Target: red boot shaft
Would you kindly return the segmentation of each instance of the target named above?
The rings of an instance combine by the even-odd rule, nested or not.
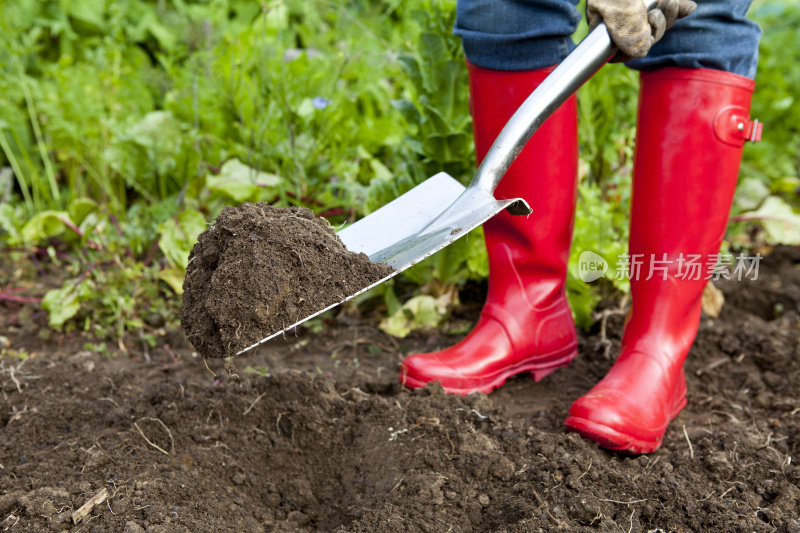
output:
[[[658,449],[668,424],[686,404],[686,386],[682,366],[696,335],[701,313],[701,298],[725,232],[734,193],[745,136],[750,133],[749,110],[754,81],[747,78],[718,70],[670,68],[642,74],[634,171],[630,238],[629,245],[632,306],[623,336],[621,354],[605,378],[571,407],[566,427],[608,448],[642,454]]]
[[[404,360],[400,380],[408,386],[419,387],[431,381],[439,381],[448,392],[467,394],[475,391],[488,392],[500,385],[511,375],[530,370],[538,380],[558,367],[568,363],[576,355],[577,337],[564,288],[576,197],[577,163],[577,110],[574,96],[551,116],[531,139],[504,177],[494,194],[498,198],[523,197],[532,205],[533,213],[530,217],[512,216],[504,212],[485,223],[484,229],[490,267],[487,301],[477,324],[471,333],[457,345],[439,352],[413,355]],[[495,71],[468,65],[477,159],[481,160],[511,115],[552,69],[529,71]]]
[[[511,339],[528,345],[528,349],[542,354],[561,351],[566,346],[577,347],[577,336],[566,296],[565,285],[576,203],[578,150],[577,129],[577,105],[574,95],[537,131],[496,189],[495,196],[499,199],[522,197],[532,206],[533,214],[525,217],[501,213],[483,224],[490,268],[487,300],[481,316],[494,318],[506,328]],[[529,94],[553,69],[546,69],[527,72],[489,71],[470,65],[470,79],[477,159],[481,161],[509,118]],[[517,313],[529,309],[536,309],[540,312],[535,317]]]

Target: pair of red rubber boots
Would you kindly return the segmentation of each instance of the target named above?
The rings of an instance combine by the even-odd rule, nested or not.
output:
[[[666,68],[641,74],[629,247],[632,304],[624,330],[621,352],[607,375],[591,390],[572,404],[565,427],[609,449],[632,453],[649,453],[659,447],[668,424],[686,404],[686,384],[682,366],[696,335],[701,313],[701,297],[727,225],[744,142],[761,134],[757,124],[748,120],[754,81],[738,75],[707,69]],[[483,225],[490,266],[487,300],[475,329],[457,345],[439,352],[411,355],[402,363],[401,382],[415,388],[436,380],[450,393],[490,392],[515,373],[530,372],[537,381],[577,356],[577,335],[565,292],[565,284],[577,191],[577,105],[573,96],[537,131],[503,179],[495,193],[498,198],[524,197],[534,209],[529,218],[502,213]],[[468,65],[477,157],[481,160],[509,117],[551,69],[531,71],[495,71]]]

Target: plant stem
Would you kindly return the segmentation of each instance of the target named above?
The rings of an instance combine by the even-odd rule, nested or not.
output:
[[[7,140],[1,126],[0,129],[0,147],[3,151],[13,170],[21,189],[24,201],[28,210],[32,210],[34,207],[32,199],[31,199],[29,186],[21,167]]]
[[[56,203],[59,208],[61,201],[60,194],[56,181],[55,172],[51,161],[46,149],[46,145],[43,138],[38,119],[36,116],[36,111],[31,93],[28,86],[28,80],[20,64],[20,73],[22,81],[21,85],[24,94],[31,123],[37,142],[37,146],[43,163],[45,168],[45,172],[49,183],[51,197]]]

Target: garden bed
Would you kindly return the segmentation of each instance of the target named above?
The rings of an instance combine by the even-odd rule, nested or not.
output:
[[[209,361],[209,370],[177,331],[155,349],[109,358],[87,349],[74,335],[43,341],[17,303],[0,303],[0,318],[7,343],[0,361],[0,529],[11,531],[124,531],[128,532],[271,531],[582,531],[800,531],[800,397],[800,275],[798,250],[783,249],[762,260],[758,280],[718,283],[728,300],[717,320],[705,317],[687,364],[690,404],[670,426],[661,449],[652,455],[632,457],[604,451],[561,428],[570,403],[600,379],[611,365],[598,327],[581,335],[579,359],[539,383],[516,377],[491,395],[448,396],[434,385],[418,392],[402,388],[395,379],[404,353],[446,346],[458,339],[433,333],[396,341],[368,324],[341,315],[324,323],[322,331],[272,341],[225,372],[224,361]],[[612,353],[618,348],[623,316],[612,311],[606,325]],[[100,501],[75,525],[72,514],[97,494]]]

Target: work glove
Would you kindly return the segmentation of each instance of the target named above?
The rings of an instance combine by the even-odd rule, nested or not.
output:
[[[586,0],[586,16],[591,30],[601,22],[605,23],[610,36],[619,51],[612,61],[621,62],[646,56],[653,44],[660,40],[666,30],[672,27],[677,20],[692,13],[697,6],[693,0],[660,0],[655,8],[647,12],[643,0]]]

